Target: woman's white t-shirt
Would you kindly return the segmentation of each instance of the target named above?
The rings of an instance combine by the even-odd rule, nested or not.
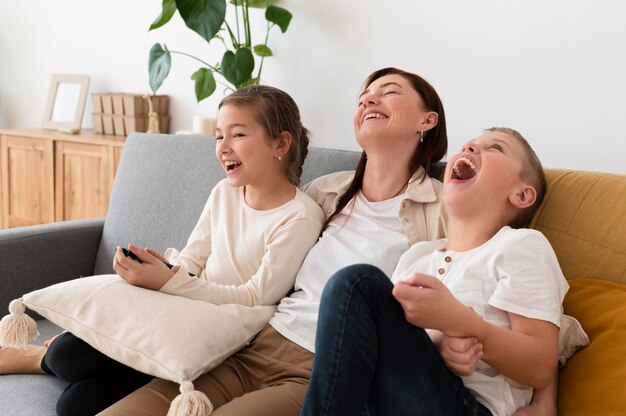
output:
[[[329,278],[340,269],[353,264],[364,263],[375,265],[390,277],[399,258],[410,246],[401,224],[398,215],[404,194],[382,202],[369,202],[360,191],[355,198],[354,203],[350,203],[336,216],[323,233],[319,240],[308,253],[297,275],[295,283],[295,292],[289,297],[283,299],[270,323],[281,335],[314,353],[315,336],[318,317],[319,303],[324,286]]]

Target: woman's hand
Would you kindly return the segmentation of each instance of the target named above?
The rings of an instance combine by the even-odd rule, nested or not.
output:
[[[447,367],[456,374],[462,376],[469,376],[475,371],[477,363],[483,357],[483,345],[474,337],[452,337],[443,335],[441,339],[436,345]]]
[[[457,300],[443,283],[434,276],[419,273],[415,273],[408,279],[397,283],[392,291],[393,295],[403,308],[407,321],[418,327],[433,329],[437,329],[449,336],[462,337],[475,335],[472,330],[476,325],[471,325],[474,318],[482,319],[469,308]]]
[[[533,404],[529,404],[531,405],[524,406],[518,409],[512,416],[556,416],[556,410],[552,410],[548,412],[546,412],[541,408]]]
[[[128,244],[128,249],[134,253],[143,263],[139,263],[124,255],[122,248],[118,245],[114,259],[113,267],[117,274],[129,283],[136,286],[154,290],[159,290],[174,276],[174,272],[168,268],[164,261],[164,257],[154,249],[143,249],[132,244]]]
[[[558,412],[557,407],[558,375],[558,371],[557,371],[548,386],[542,389],[534,389],[533,392],[531,403],[518,409],[512,416],[556,416]]]

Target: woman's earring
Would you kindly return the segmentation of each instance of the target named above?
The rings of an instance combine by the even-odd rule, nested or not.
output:
[[[282,156],[277,156],[276,158],[276,156],[274,157],[280,161],[281,159],[282,161]]]
[[[420,143],[423,143],[424,139],[423,136],[424,134],[422,130],[420,133]]]

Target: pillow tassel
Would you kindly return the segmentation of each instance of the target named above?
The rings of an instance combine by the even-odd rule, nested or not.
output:
[[[203,392],[194,390],[193,382],[188,381],[183,381],[180,388],[181,394],[176,397],[172,402],[169,410],[166,416],[207,416],[211,414],[213,410],[213,406],[210,400]]]
[[[29,340],[34,339],[38,336],[37,327],[35,321],[25,313],[25,307],[20,298],[10,302],[9,309],[10,314],[4,317],[0,321],[0,347],[4,348],[9,347],[9,348],[24,349],[27,345]]]

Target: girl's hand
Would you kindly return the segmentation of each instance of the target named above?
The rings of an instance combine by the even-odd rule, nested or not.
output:
[[[145,251],[157,258],[161,261],[165,263],[169,262],[168,261],[162,254],[153,248],[146,248]]]
[[[469,376],[475,371],[477,363],[483,357],[483,345],[475,337],[452,337],[443,335],[442,339],[437,343],[437,347],[447,367],[456,374],[462,376]]]
[[[144,263],[139,263],[124,255],[120,246],[117,247],[116,253],[114,258],[113,267],[117,274],[129,283],[136,286],[154,290],[159,290],[174,276],[174,272],[168,268],[161,259],[163,257],[154,249],[145,250],[130,243],[127,248],[134,253]],[[158,255],[158,257],[151,253],[149,250]]]
[[[449,336],[463,337],[476,335],[471,332],[472,325],[468,328],[466,324],[471,324],[469,320],[478,316],[468,307],[464,305],[456,299],[445,285],[435,277],[426,274],[414,273],[409,279],[397,283],[392,291],[393,295],[403,308],[407,321],[416,326],[424,328],[437,329]]]

